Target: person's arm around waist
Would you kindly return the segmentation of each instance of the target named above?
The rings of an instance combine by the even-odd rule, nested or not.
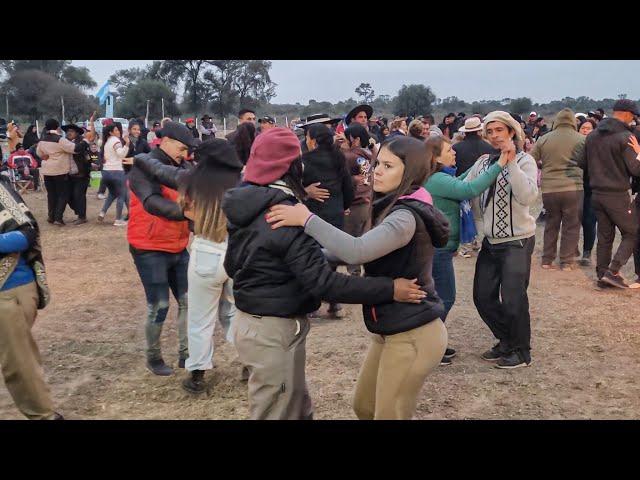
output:
[[[182,210],[178,204],[164,197],[157,187],[155,188],[152,182],[145,173],[140,170],[136,164],[129,175],[129,187],[142,204],[145,211],[150,214],[175,221],[182,221],[186,220]]]

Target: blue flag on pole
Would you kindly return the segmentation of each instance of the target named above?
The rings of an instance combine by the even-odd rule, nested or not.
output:
[[[109,90],[110,86],[108,80],[100,89],[96,94],[96,96],[99,101],[100,105],[104,104],[109,93]]]

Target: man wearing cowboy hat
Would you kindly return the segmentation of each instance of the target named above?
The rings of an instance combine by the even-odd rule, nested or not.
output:
[[[206,114],[201,118],[201,123],[198,127],[198,130],[201,136],[201,139],[203,142],[208,140],[214,138],[217,131],[215,124],[213,122],[213,118]]]
[[[489,143],[482,139],[480,133],[483,127],[481,119],[477,117],[470,117],[465,120],[464,126],[459,129],[459,132],[463,132],[465,136],[463,140],[453,145],[453,149],[456,153],[456,162],[457,166],[456,177],[464,173],[475,164],[475,163],[482,155],[498,153]]]
[[[85,129],[75,124],[68,124],[61,127],[66,134],[66,138],[77,146],[72,158],[77,168],[71,170],[69,174],[69,195],[68,204],[72,210],[76,213],[77,219],[71,223],[77,225],[87,223],[86,212],[86,194],[90,181],[91,163],[89,159],[89,144],[83,141],[82,136],[85,132]]]
[[[324,113],[320,113],[318,114],[314,114],[307,117],[305,122],[297,127],[302,129],[306,135],[306,131],[308,127],[314,124],[320,123],[325,125],[335,132],[335,127],[342,119],[339,117],[335,118],[331,118],[328,114]],[[308,150],[306,143],[306,139],[303,137],[301,141],[301,148],[303,153],[306,153]]]

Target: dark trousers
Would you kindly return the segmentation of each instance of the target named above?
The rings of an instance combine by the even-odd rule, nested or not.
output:
[[[61,222],[63,221],[63,215],[68,201],[69,189],[69,177],[66,175],[50,176],[45,176],[45,186],[47,191],[48,209],[48,219],[51,220]]]
[[[527,291],[530,277],[531,258],[535,244],[535,236],[531,238],[492,245],[485,237],[477,259],[474,280],[473,296],[475,305],[482,319],[508,351],[518,350],[525,358],[529,356],[531,336],[529,306]]]
[[[594,192],[592,199],[597,219],[597,263],[596,272],[600,279],[608,269],[613,273],[618,273],[621,267],[626,264],[636,247],[638,232],[638,221],[635,202],[632,202],[627,192],[621,193],[606,193]],[[612,260],[612,254],[616,226],[621,233],[622,240]]]
[[[566,265],[572,264],[578,247],[579,236],[583,205],[583,191],[543,193],[542,196],[546,211],[546,219],[544,232],[542,264],[552,264],[557,256],[558,244],[558,237],[562,229],[562,234],[560,242],[560,263]]]
[[[99,185],[98,194],[103,194],[106,192],[107,188],[107,186],[104,180],[105,179],[101,177],[101,180]]]
[[[634,250],[634,261],[635,273],[639,280],[640,278],[640,231],[639,229],[637,236],[636,242],[636,246]],[[640,225],[640,192],[636,196],[635,204],[638,225]]]
[[[443,302],[444,306],[444,313],[441,318],[443,322],[447,319],[448,314],[455,302],[456,296],[456,288],[455,273],[453,263],[453,257],[456,252],[443,248],[436,248],[434,254],[432,270],[432,275],[437,293]]]
[[[591,253],[596,239],[596,229],[597,221],[594,209],[592,203],[592,195],[590,191],[585,191],[583,205],[582,227],[583,229],[583,256],[585,252]]]
[[[344,231],[354,237],[359,237],[371,229],[371,204],[368,203],[351,205],[349,215],[345,215],[344,226]],[[350,275],[361,275],[361,265],[348,265],[347,270]]]
[[[84,219],[86,218],[86,207],[87,203],[86,199],[86,195],[90,180],[89,178],[81,177],[70,177],[69,182],[69,205],[79,218]]]
[[[155,251],[146,251],[142,253],[132,253],[134,262],[144,288],[147,302],[147,316],[145,328],[147,343],[147,360],[158,360],[162,358],[160,343],[162,328],[168,312],[169,304],[169,289],[178,303],[179,358],[184,359],[188,358],[187,324],[187,298],[189,253],[185,250],[177,254]]]

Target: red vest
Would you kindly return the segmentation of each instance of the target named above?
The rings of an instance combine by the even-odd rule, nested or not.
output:
[[[188,226],[188,221],[173,221],[148,213],[134,192],[130,189],[130,211],[127,229],[127,240],[135,249],[174,253],[178,253],[184,250],[188,245],[190,232]],[[162,185],[162,193],[163,197],[175,202],[178,197],[178,192]]]

